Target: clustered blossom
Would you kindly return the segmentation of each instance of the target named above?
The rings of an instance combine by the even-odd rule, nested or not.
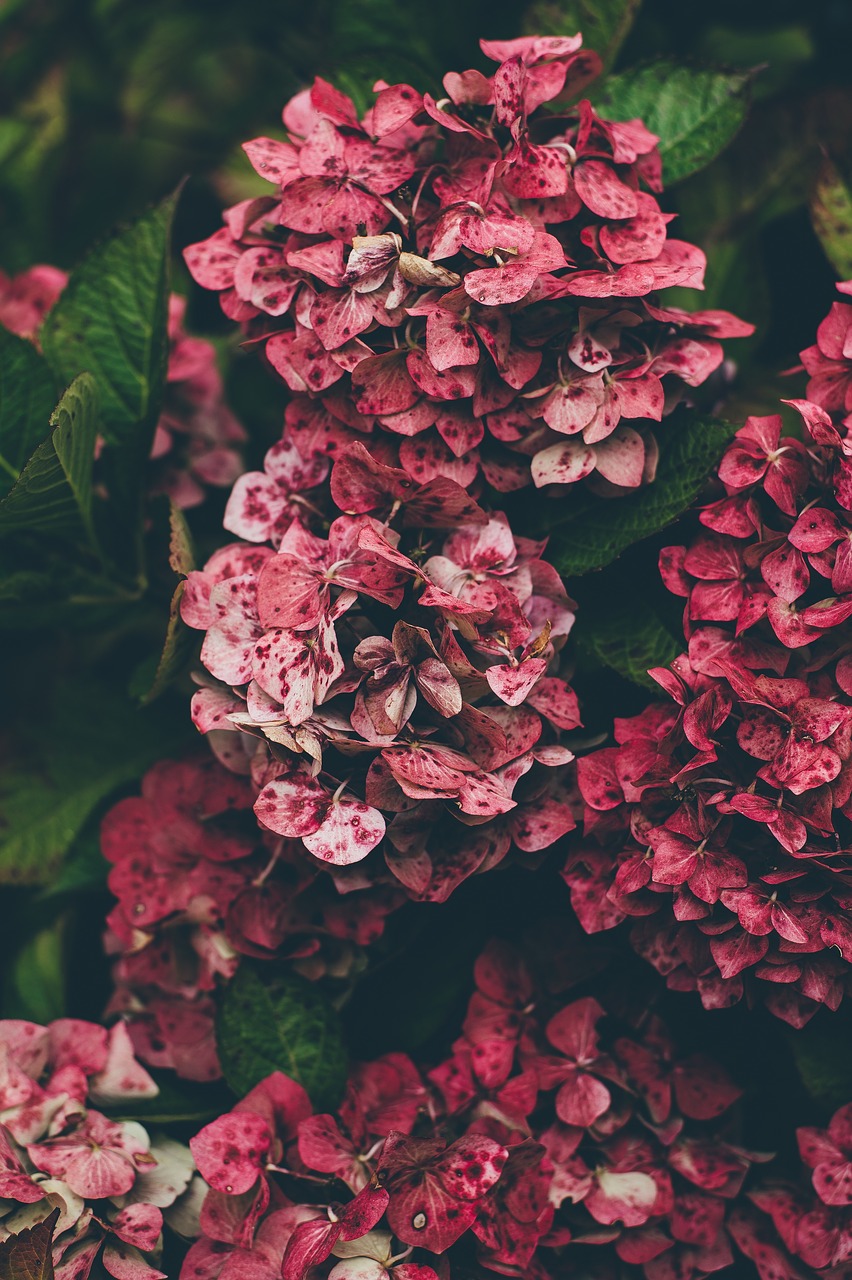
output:
[[[157,1085],[135,1058],[125,1025],[119,1021],[109,1031],[93,1023],[63,1018],[44,1027],[23,1020],[0,1020],[0,1240],[30,1227],[59,1210],[53,1236],[53,1261],[57,1280],[86,1280],[92,1270],[123,1280],[166,1280],[157,1268],[164,1216],[175,1231],[188,1237],[199,1234],[198,1213],[204,1190],[188,1148],[168,1137],[152,1138],[137,1122],[112,1120],[100,1110],[156,1096]]]
[[[620,1025],[591,997],[574,998],[539,983],[524,953],[496,941],[488,946],[475,965],[476,989],[451,1057],[423,1075],[402,1053],[354,1068],[338,1115],[313,1115],[304,1091],[280,1074],[267,1078],[230,1113],[204,1128],[190,1143],[198,1166],[211,1188],[201,1213],[202,1236],[186,1257],[181,1280],[250,1274],[264,1280],[330,1276],[334,1280],[429,1280],[456,1274],[456,1263],[538,1280],[573,1274],[604,1275],[613,1256],[653,1280],[704,1276],[734,1262],[726,1220],[756,1157],[725,1133],[729,1110],[740,1092],[719,1066],[703,1058],[680,1056],[658,1018],[644,1014],[641,1026]]]
[[[320,78],[283,108],[287,142],[261,137],[244,144],[247,157],[275,192],[227,209],[222,229],[186,250],[187,265],[198,284],[220,293],[224,313],[241,324],[294,394],[286,413],[288,437],[306,471],[321,471],[323,460],[360,441],[417,483],[440,476],[509,493],[525,486],[565,486],[592,476],[599,493],[627,492],[654,478],[657,452],[652,428],[687,387],[699,387],[722,362],[720,339],[750,334],[752,327],[721,311],[692,312],[660,305],[655,292],[672,285],[702,288],[705,257],[696,246],[668,237],[669,216],[660,210],[661,166],[656,139],[639,120],[613,123],[599,117],[587,99],[555,111],[544,104],[571,101],[600,70],[599,61],[576,36],[480,42],[484,55],[500,65],[490,78],[475,70],[447,73],[440,101],[405,84],[377,83],[375,102],[361,121],[350,99]],[[279,479],[280,459],[269,458],[267,489]]]
[[[767,1179],[747,1195],[751,1203],[738,1206],[731,1223],[731,1230],[742,1251],[756,1263],[761,1275],[797,1280],[802,1274],[796,1260],[817,1271],[824,1271],[833,1277],[848,1276],[852,1250],[852,1104],[846,1104],[833,1115],[826,1128],[804,1127],[797,1130],[798,1147],[804,1169],[796,1182]],[[771,1218],[771,1229],[763,1215]]]
[[[565,871],[577,913],[587,930],[605,929],[633,916],[633,945],[679,990],[698,990],[706,1007],[725,1007],[746,995],[799,1027],[823,1004],[835,1010],[849,989],[852,957],[852,864],[849,857],[852,810],[852,678],[847,620],[852,616],[852,305],[836,303],[818,331],[818,344],[801,354],[810,376],[807,400],[788,401],[802,418],[802,438],[782,436],[781,416],[748,419],[717,467],[722,496],[700,512],[701,532],[687,545],[664,549],[659,564],[668,589],[686,598],[684,630],[689,650],[668,669],[652,672],[671,700],[615,725],[616,743],[578,762],[579,785],[586,805],[585,842],[570,857]]]
[[[188,335],[184,326],[185,299],[177,295],[169,296],[168,325],[169,346],[167,376],[163,404],[150,455],[149,492],[168,494],[180,508],[192,508],[204,500],[205,486],[230,487],[242,470],[241,446],[247,436],[224,401],[222,379],[217,367],[215,348],[208,341]],[[0,326],[37,344],[39,328],[65,287],[68,274],[49,265],[37,265],[9,279],[0,272]]]
[[[525,854],[538,854],[575,826],[564,766],[574,758],[559,738],[579,724],[577,700],[559,671],[559,651],[573,623],[572,607],[556,571],[541,559],[542,545],[514,537],[505,516],[485,514],[458,484],[442,479],[414,487],[403,472],[377,462],[362,449],[342,454],[331,471],[330,496],[359,514],[337,516],[322,534],[288,510],[282,528],[269,529],[278,549],[235,543],[216,552],[203,570],[190,573],[182,606],[184,621],[206,632],[200,658],[212,678],[193,699],[193,719],[230,767],[248,772],[259,792],[253,808],[263,827],[301,844],[333,877],[341,893],[384,883],[403,887],[414,900],[443,901],[462,880],[501,861],[513,846]],[[269,516],[268,508],[245,490],[231,527]]]
[[[145,1062],[197,1081],[217,1079],[221,1073],[215,1048],[213,995],[217,982],[230,980],[242,958],[287,960],[308,977],[345,976],[357,966],[360,950],[380,936],[387,913],[404,895],[377,886],[341,898],[316,861],[295,842],[259,829],[250,808],[256,793],[247,781],[224,769],[210,757],[158,762],[143,778],[141,794],[120,800],[103,819],[100,847],[111,866],[107,885],[118,901],[107,919],[107,952],[117,956],[113,973],[115,988],[109,1011],[124,1014],[136,1052]]]
[[[697,991],[708,1008],[758,1000],[795,1027],[848,992],[852,942],[852,654],[844,625],[852,616],[852,305],[838,301],[802,358],[809,377],[800,436],[783,438],[781,417],[750,418],[724,454],[698,536],[660,556],[666,586],[685,599],[685,654],[655,676],[668,698],[615,723],[615,743],[574,760],[580,714],[564,652],[576,608],[540,543],[521,536],[493,499],[530,485],[546,490],[583,481],[600,497],[617,497],[655,478],[654,422],[721,364],[721,339],[751,331],[727,312],[684,312],[659,304],[658,289],[702,285],[703,254],[668,234],[656,140],[639,121],[605,122],[579,93],[600,67],[577,38],[481,42],[498,70],[446,75],[442,100],[382,81],[363,121],[348,98],[320,79],[283,110],[288,140],[255,139],[244,150],[275,193],[228,209],[223,229],[186,252],[188,266],[291,389],[282,435],[258,470],[236,476],[239,429],[222,406],[209,348],[184,335],[181,304],[172,300],[170,391],[153,452],[163,488],[185,506],[200,499],[200,483],[231,484],[223,525],[234,538],[185,580],[182,619],[203,635],[192,717],[213,755],[159,764],[104,818],[102,841],[114,897],[106,944],[115,962],[114,1025],[0,1023],[0,1226],[10,1232],[62,1209],[54,1250],[60,1280],[84,1280],[97,1255],[115,1280],[151,1280],[165,1207],[191,1245],[180,1280],[444,1280],[484,1272],[540,1280],[574,1277],[698,1280],[749,1260],[762,1280],[846,1275],[852,1252],[852,1104],[797,1136],[805,1175],[790,1179],[744,1142],[739,1088],[712,1059],[682,1052],[654,1009],[601,983],[596,944],[538,930],[523,948],[495,940],[480,955],[460,1036],[425,1064],[397,1052],[353,1067],[336,1114],[316,1114],[302,1085],[276,1071],[198,1133],[187,1151],[89,1108],[156,1089],[136,1058],[199,1082],[218,1078],[213,997],[245,958],[284,962],[311,977],[350,977],[402,902],[443,903],[463,881],[510,860],[535,868],[582,821],[563,872],[581,926],[591,934],[631,920],[631,943],[679,991]],[[0,287],[0,321],[32,338],[63,282],[44,267]]]

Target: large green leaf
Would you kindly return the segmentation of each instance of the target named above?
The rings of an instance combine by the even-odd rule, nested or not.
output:
[[[595,108],[606,118],[621,120],[641,117],[649,129],[659,137],[664,179],[670,185],[705,167],[728,145],[738,131],[748,113],[750,74],[745,72],[728,72],[683,66],[667,61],[660,61],[624,72],[608,80]]]
[[[346,1078],[346,1053],[338,1015],[319,988],[296,974],[268,969],[261,972],[243,962],[233,980],[224,988],[217,1024],[217,1049],[225,1078],[234,1092],[242,1096],[273,1071],[280,1071],[304,1085],[317,1112],[333,1110],[340,1101]]]
[[[58,531],[81,528],[93,541],[92,512],[92,472],[98,420],[98,398],[93,379],[87,374],[82,374],[69,387],[50,419],[51,432],[30,457],[8,495],[0,503],[0,531]]]
[[[31,343],[0,328],[0,493],[6,493],[17,479],[27,460],[44,437],[56,400],[56,393],[49,367]]]
[[[524,31],[530,34],[553,35],[571,35],[581,31],[584,47],[599,53],[605,69],[611,65],[634,22],[641,6],[641,0],[535,0],[524,15]]]
[[[65,1011],[65,977],[67,970],[65,950],[66,918],[61,915],[29,936],[9,964],[4,974],[3,991],[3,1017],[19,1018],[44,1024],[62,1016]]]
[[[155,761],[182,747],[192,737],[183,714],[177,719],[169,709],[159,706],[139,710],[121,691],[112,690],[102,678],[74,679],[55,699],[51,717],[33,717],[28,725],[35,739],[27,749],[24,730],[16,731],[16,765],[5,769],[0,780],[0,884],[49,884],[66,854],[96,807],[118,788],[134,781]]]
[[[45,1219],[34,1226],[11,1235],[0,1244],[0,1280],[53,1280],[54,1272],[51,1247],[54,1230],[61,1211],[57,1207]]]
[[[576,576],[607,566],[631,545],[660,531],[673,521],[694,502],[735,428],[719,421],[682,418],[671,423],[661,437],[661,457],[655,481],[630,496],[605,502],[590,497],[566,498],[564,515],[552,526],[548,557],[565,577]]]
[[[825,253],[841,280],[848,280],[852,275],[852,191],[830,159],[824,157],[810,201],[810,211],[813,227]]]
[[[158,411],[166,369],[169,241],[176,200],[172,196],[128,228],[117,233],[95,248],[74,272],[41,330],[44,353],[57,375],[66,381],[87,370],[94,378],[100,392],[104,435],[112,443],[137,443],[141,456],[147,455]]]
[[[577,630],[577,642],[593,661],[610,669],[635,684],[656,690],[660,687],[647,673],[652,668],[668,665],[684,647],[654,610],[636,600],[625,600],[619,596],[602,617],[599,611],[583,612]]]
[[[808,1094],[818,1103],[829,1111],[847,1103],[850,1096],[850,1056],[852,1052],[852,1024],[845,1009],[836,1014],[823,1009],[806,1027],[788,1033],[788,1040],[796,1069]]]

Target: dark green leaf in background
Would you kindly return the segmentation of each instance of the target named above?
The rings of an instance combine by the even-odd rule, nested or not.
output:
[[[683,649],[683,643],[674,636],[652,606],[638,594],[627,601],[620,592],[606,610],[583,611],[582,626],[578,628],[578,643],[593,662],[608,668],[635,684],[656,691],[659,687],[647,673],[652,668],[668,665]]]
[[[4,974],[2,1007],[5,1017],[19,1018],[45,1024],[65,1014],[65,974],[67,970],[65,951],[66,919],[60,915],[30,936],[8,965]]]
[[[95,672],[84,679],[72,681],[56,695],[50,718],[33,716],[26,726],[36,739],[32,755],[28,754],[19,734],[15,742],[17,757],[4,767],[0,781],[0,884],[47,884],[55,875],[64,857],[95,807],[119,787],[135,781],[154,761],[192,741],[192,730],[180,710],[177,718],[166,708],[137,709],[124,695],[111,689]]]
[[[653,483],[629,496],[608,502],[592,497],[566,505],[566,515],[554,523],[548,550],[550,559],[565,577],[578,576],[609,564],[631,545],[658,532],[671,523],[694,502],[735,428],[717,421],[680,417],[670,423],[661,438],[661,456],[656,478]]]
[[[571,35],[582,32],[584,47],[599,53],[605,70],[613,63],[640,10],[641,0],[536,0],[525,12],[524,31],[529,34],[542,35]]]
[[[147,1127],[191,1123],[197,1128],[227,1111],[232,1103],[227,1086],[221,1080],[210,1083],[184,1080],[172,1071],[151,1071],[158,1088],[158,1094],[151,1098],[127,1098],[102,1107],[112,1119],[138,1121]]]
[[[823,160],[809,204],[812,225],[826,255],[841,280],[852,279],[852,190],[831,160],[826,156]]]
[[[594,106],[606,118],[625,120],[640,117],[649,129],[659,137],[664,181],[669,186],[705,167],[732,141],[748,113],[751,75],[745,72],[726,72],[678,65],[667,60],[622,72],[608,80]]]
[[[56,401],[56,391],[49,367],[30,342],[0,328],[0,494],[7,493],[37,446],[44,440]]]
[[[796,1068],[808,1094],[829,1112],[849,1102],[852,1085],[852,1025],[846,1009],[836,1012],[821,1011],[807,1026],[787,1034]]]
[[[30,457],[8,495],[0,503],[0,532],[19,531],[83,531],[93,543],[94,537],[92,518],[92,474],[98,418],[98,397],[93,378],[83,373],[69,387],[50,419],[51,433]]]
[[[340,1101],[346,1080],[347,1060],[339,1018],[323,991],[295,973],[282,971],[260,973],[244,962],[223,992],[217,1024],[217,1048],[225,1079],[237,1095],[242,1096],[273,1071],[280,1071],[302,1084],[318,1112],[333,1110]]]

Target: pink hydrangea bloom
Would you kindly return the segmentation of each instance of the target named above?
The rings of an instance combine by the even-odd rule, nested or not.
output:
[[[300,843],[259,830],[251,808],[257,792],[247,780],[228,771],[210,757],[157,763],[142,779],[141,795],[121,799],[103,818],[101,848],[111,867],[107,884],[118,901],[108,917],[107,952],[116,957],[111,1011],[124,1013],[137,1054],[153,1066],[175,1069],[181,1076],[200,1081],[218,1078],[220,1071],[214,1043],[212,994],[218,981],[230,979],[244,955],[259,959],[286,959],[312,979],[331,970],[341,976],[353,966],[361,948],[378,938],[386,915],[404,895],[382,887],[357,889],[343,898]]]
[[[307,850],[315,866],[325,864],[341,889],[370,885],[401,885],[413,899],[443,901],[464,878],[503,859],[512,847],[530,853],[548,847],[574,826],[572,797],[561,781],[572,755],[559,739],[580,723],[576,698],[560,673],[559,653],[573,622],[572,605],[556,572],[542,558],[543,545],[514,537],[504,515],[487,515],[456,482],[439,477],[414,488],[405,472],[382,464],[358,446],[345,450],[331,468],[330,497],[353,513],[334,518],[326,536],[314,531],[317,520],[291,514],[285,530],[273,534],[278,550],[241,543],[216,553],[204,569],[190,574],[183,604],[183,619],[206,633],[200,657],[214,681],[195,694],[193,716],[224,762],[249,774],[259,791],[253,807],[263,827]],[[257,527],[258,497],[242,520],[233,506],[231,527],[248,533]],[[272,535],[277,516],[263,527]]]
[[[58,1280],[86,1280],[94,1266],[119,1280],[165,1280],[158,1268],[164,1215],[182,1235],[198,1234],[197,1205],[201,1189],[188,1148],[166,1137],[150,1136],[138,1122],[112,1120],[97,1107],[114,1107],[157,1096],[156,1083],[135,1058],[125,1023],[117,1022],[109,1031],[93,1023],[64,1018],[43,1026],[15,1019],[0,1022],[0,1239],[32,1226],[59,1210],[53,1241],[53,1262]]]
[[[222,309],[264,344],[266,358],[295,395],[287,414],[297,458],[269,459],[266,476],[254,476],[240,487],[240,502],[260,493],[273,497],[265,517],[232,514],[243,537],[272,533],[298,467],[314,473],[346,444],[370,437],[376,454],[422,483],[424,465],[433,476],[483,478],[498,491],[570,485],[591,475],[606,493],[628,492],[653,478],[657,455],[652,429],[684,388],[701,385],[722,360],[721,338],[746,335],[752,327],[723,312],[688,312],[658,306],[656,291],[674,285],[703,288],[704,255],[694,246],[668,236],[671,217],[660,210],[661,168],[656,139],[638,120],[613,123],[600,118],[587,98],[552,114],[544,104],[573,101],[600,68],[578,37],[480,43],[497,68],[489,78],[474,70],[447,73],[439,100],[405,85],[377,85],[375,103],[360,121],[351,100],[321,79],[284,106],[287,142],[262,137],[243,144],[248,158],[271,192],[226,210],[223,227],[184,253],[197,283],[221,294]]]
[[[798,1145],[803,1167],[799,1179],[787,1181],[767,1179],[750,1192],[747,1203],[738,1212],[732,1230],[742,1251],[758,1265],[772,1260],[779,1275],[799,1276],[801,1263],[815,1272],[835,1276],[847,1275],[852,1256],[852,1185],[850,1181],[850,1157],[852,1153],[852,1103],[839,1108],[830,1120],[826,1129],[802,1128],[797,1130]]]
[[[845,404],[819,380],[808,387],[820,402],[789,400],[802,418],[804,439],[781,436],[781,416],[748,419],[717,467],[721,496],[700,512],[701,530],[687,545],[664,548],[659,565],[668,589],[685,598],[684,631],[689,650],[666,670],[652,672],[670,699],[614,726],[616,743],[578,761],[578,781],[586,806],[585,841],[570,856],[565,871],[577,914],[587,930],[607,929],[632,916],[634,944],[676,990],[698,990],[706,1008],[723,1007],[747,995],[799,1027],[823,1004],[835,1010],[849,989],[852,940],[846,854],[852,785],[852,678],[845,625],[852,614],[852,464]],[[852,372],[852,355],[830,337],[843,320],[844,304],[836,304],[820,331],[820,348],[833,352],[832,388],[844,368]]]
[[[21,337],[36,341],[39,329],[45,317],[56,301],[67,283],[67,274],[59,269],[46,264],[39,264],[10,278],[0,271],[0,325]]]

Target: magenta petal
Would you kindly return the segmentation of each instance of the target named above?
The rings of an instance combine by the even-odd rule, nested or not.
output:
[[[544,659],[528,658],[517,667],[494,665],[488,668],[485,674],[489,686],[498,697],[509,706],[517,706],[524,702],[533,687],[547,669],[547,663]]]
[[[363,802],[344,798],[331,801],[324,817],[317,830],[303,837],[305,846],[314,856],[326,862],[343,866],[361,861],[380,843],[385,833],[385,821],[380,811]]]
[[[604,161],[592,159],[577,163],[574,172],[574,183],[578,194],[588,208],[599,217],[618,220],[635,218],[639,209],[637,193],[620,180],[613,167]]]
[[[231,1113],[221,1117],[209,1124],[190,1140],[190,1147],[202,1176],[214,1189],[232,1195],[239,1195],[250,1190],[254,1186],[265,1163],[271,1140],[269,1126],[262,1117],[248,1112],[240,1114]]]
[[[590,1126],[609,1109],[611,1101],[611,1094],[603,1082],[583,1072],[577,1072],[561,1086],[555,1104],[557,1114],[564,1123],[583,1128]]]

